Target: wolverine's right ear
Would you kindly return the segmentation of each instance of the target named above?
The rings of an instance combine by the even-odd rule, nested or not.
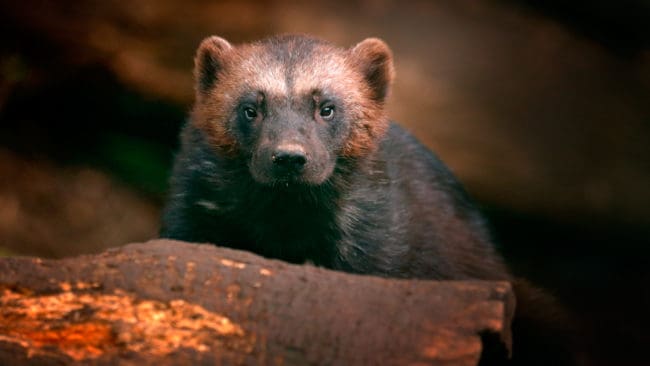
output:
[[[223,67],[224,56],[233,48],[229,42],[222,38],[217,36],[211,36],[202,41],[197,51],[195,58],[195,67],[194,74],[196,82],[196,87],[199,92],[205,92],[213,86],[218,78],[218,74]]]

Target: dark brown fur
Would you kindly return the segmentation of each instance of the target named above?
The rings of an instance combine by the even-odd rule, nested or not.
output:
[[[388,120],[384,106],[394,77],[391,51],[383,41],[370,38],[349,49],[342,49],[320,40],[302,36],[282,36],[234,47],[220,37],[210,37],[201,43],[195,60],[196,100],[189,122],[183,130],[182,148],[177,158],[172,179],[172,190],[163,220],[162,236],[171,238],[229,246],[296,263],[312,262],[317,265],[349,272],[392,277],[449,280],[479,279],[512,281],[512,277],[494,245],[481,215],[456,179],[436,156],[408,133]],[[534,304],[552,304],[551,298],[525,284],[515,283],[515,289],[520,299],[515,326],[515,358],[522,364],[548,364],[549,358],[562,364],[559,353],[543,347],[556,344],[555,339],[535,338],[535,329],[543,328],[547,318],[536,312]],[[525,342],[534,338],[537,343]]]

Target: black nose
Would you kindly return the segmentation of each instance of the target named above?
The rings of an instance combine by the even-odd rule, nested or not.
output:
[[[299,148],[295,148],[293,149],[278,149],[272,156],[272,160],[275,167],[284,170],[288,172],[294,172],[294,173],[302,171],[303,168],[307,161],[306,155],[303,149]]]

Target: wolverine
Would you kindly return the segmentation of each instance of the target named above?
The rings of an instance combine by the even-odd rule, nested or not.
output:
[[[235,47],[221,37],[209,37],[200,44],[195,60],[196,99],[189,121],[182,132],[181,150],[176,159],[171,182],[170,198],[163,217],[162,237],[233,247],[296,263],[308,261],[321,266],[350,272],[397,277],[422,277],[440,279],[506,279],[510,276],[491,242],[483,220],[457,181],[439,159],[402,128],[389,121],[384,107],[394,76],[393,57],[389,48],[381,39],[369,38],[349,49],[341,49],[323,41],[304,36],[285,35]]]
[[[392,52],[382,40],[370,37],[345,50],[311,36],[284,35],[235,46],[215,35],[202,41],[195,56],[195,103],[181,134],[181,147],[174,164],[168,201],[163,214],[161,237],[232,247],[295,263],[308,262],[335,270],[386,277],[449,280],[477,279],[512,280],[512,276],[492,241],[483,218],[458,181],[436,155],[405,130],[388,119],[386,105],[395,73]]]

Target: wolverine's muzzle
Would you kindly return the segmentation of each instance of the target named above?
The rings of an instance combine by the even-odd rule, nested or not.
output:
[[[319,183],[312,178],[314,165],[318,165],[313,162],[307,148],[300,144],[296,143],[281,143],[272,147],[268,145],[260,147],[257,152],[253,157],[251,173],[256,180],[261,183],[282,183],[286,182]]]
[[[287,144],[279,146],[272,154],[271,157],[274,173],[283,176],[297,175],[302,173],[307,162],[307,155],[304,149],[300,145],[292,144]]]

